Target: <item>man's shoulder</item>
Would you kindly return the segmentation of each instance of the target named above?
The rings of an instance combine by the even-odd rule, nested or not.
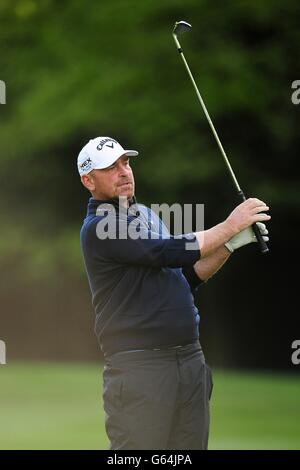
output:
[[[89,215],[84,218],[80,231],[80,236],[81,238],[86,237],[92,232],[97,222],[98,221],[94,220],[98,218],[94,215],[93,216]]]

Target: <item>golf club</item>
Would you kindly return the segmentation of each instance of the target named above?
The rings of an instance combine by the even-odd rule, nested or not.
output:
[[[228,159],[224,149],[219,138],[215,128],[212,122],[204,102],[201,96],[197,86],[187,62],[185,58],[180,44],[177,36],[184,33],[192,28],[190,24],[184,21],[176,22],[173,31],[173,37],[177,48],[181,56],[191,80],[193,85],[202,108],[215,138],[222,155],[235,187],[238,195],[244,202],[247,199],[244,193],[241,189],[234,173]],[[266,243],[263,239],[258,226],[255,222],[252,226],[253,229],[258,242],[261,253],[265,254],[269,252],[269,249]]]

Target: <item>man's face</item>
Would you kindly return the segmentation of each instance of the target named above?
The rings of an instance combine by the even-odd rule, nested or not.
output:
[[[134,195],[135,185],[133,173],[129,163],[129,157],[124,155],[123,155],[109,167],[101,170],[94,170],[87,175],[82,176],[81,179],[85,187],[90,190],[94,198],[99,199],[107,199],[116,198],[120,196],[125,196],[130,199]]]

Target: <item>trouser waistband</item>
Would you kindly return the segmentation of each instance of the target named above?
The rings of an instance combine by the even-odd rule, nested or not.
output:
[[[186,349],[187,348],[193,346],[200,346],[201,349],[199,338],[191,343],[189,343],[178,345],[165,347],[155,348],[133,349],[132,350],[120,351],[112,354],[106,355],[105,356],[107,359],[118,356],[124,356],[128,354],[136,353],[141,352],[149,352],[153,351],[170,352],[174,352],[178,351],[179,352]]]

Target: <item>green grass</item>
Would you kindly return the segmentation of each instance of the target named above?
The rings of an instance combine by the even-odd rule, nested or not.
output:
[[[102,409],[102,365],[65,363],[12,363],[0,367],[0,449],[108,449],[108,442],[104,429],[104,415]],[[260,374],[226,371],[214,371],[214,389],[211,405],[211,428],[209,449],[300,449],[300,378],[283,375]]]
[[[263,373],[258,374],[241,372],[220,372],[215,374],[215,383],[212,401],[212,411],[210,449],[300,449],[300,377]]]

